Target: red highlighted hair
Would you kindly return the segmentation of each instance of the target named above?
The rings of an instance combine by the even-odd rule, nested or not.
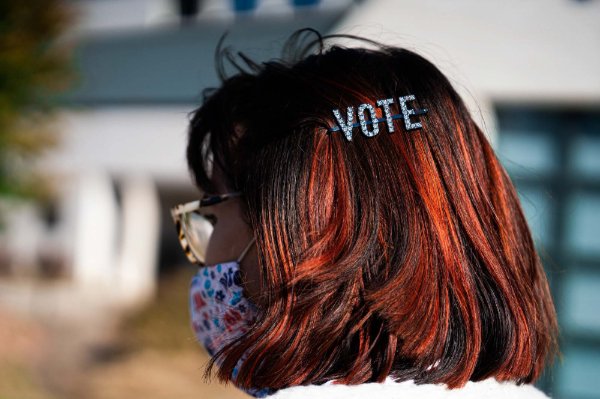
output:
[[[224,172],[232,189],[244,192],[244,214],[256,237],[262,277],[258,320],[246,334],[217,354],[223,361],[217,378],[227,382],[240,356],[248,355],[235,381],[238,386],[282,388],[295,385],[318,384],[334,379],[346,384],[382,381],[389,375],[398,381],[414,379],[416,383],[445,383],[451,388],[493,376],[500,380],[533,383],[557,352],[558,325],[548,283],[514,187],[485,136],[446,77],[430,62],[414,52],[357,38],[376,45],[376,49],[325,46],[325,39],[352,35],[321,36],[310,28],[292,34],[284,49],[284,58],[259,64],[240,53],[247,66],[240,66],[228,50],[218,52],[221,88],[206,90],[203,104],[193,112],[189,127],[188,164],[200,189],[216,192],[208,172],[210,157]],[[411,117],[424,125],[421,129],[407,131],[402,120],[395,120],[392,134],[382,122],[378,136],[366,137],[357,128],[350,143],[341,131],[326,133],[336,123],[331,110],[367,103],[375,105],[378,99],[394,98],[393,111],[399,113],[397,97],[414,93],[413,108],[428,108],[428,114]],[[225,78],[223,62],[225,56],[240,70],[234,76]],[[302,47],[299,42],[308,32],[318,38]],[[243,134],[235,134],[237,124],[243,126]]]

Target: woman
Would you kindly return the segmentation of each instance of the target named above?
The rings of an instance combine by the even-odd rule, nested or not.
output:
[[[187,160],[196,184],[204,194],[203,200],[173,208],[180,239],[190,259],[201,266],[191,285],[190,308],[195,335],[212,357],[204,377],[217,363],[219,381],[232,383],[255,397],[283,398],[318,397],[336,398],[473,397],[545,398],[532,384],[557,352],[557,322],[549,287],[513,184],[447,78],[432,64],[413,52],[360,38],[377,48],[325,47],[325,39],[350,35],[322,36],[310,28],[295,32],[284,46],[283,59],[258,64],[239,52],[247,66],[240,66],[228,50],[216,52],[222,87],[204,93],[204,104],[194,111],[190,122]],[[226,56],[240,72],[226,78],[222,56]],[[308,33],[317,37],[302,47],[301,43]]]

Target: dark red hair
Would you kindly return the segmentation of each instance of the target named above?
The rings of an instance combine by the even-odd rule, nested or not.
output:
[[[221,381],[231,380],[232,369],[245,351],[248,355],[235,381],[237,386],[282,388],[295,385],[320,384],[334,378],[347,385],[384,380],[389,375],[398,381],[414,379],[416,383],[445,383],[451,388],[493,376],[500,380],[533,383],[557,352],[557,321],[548,283],[514,187],[485,136],[446,77],[432,63],[416,53],[348,35],[322,36],[310,28],[295,32],[284,47],[284,58],[258,64],[239,52],[246,65],[242,67],[228,49],[217,51],[222,87],[205,91],[205,102],[193,112],[189,128],[188,163],[198,186],[205,191],[216,192],[207,170],[211,158],[224,171],[232,189],[244,192],[245,216],[256,237],[263,286],[258,320],[250,331],[216,355],[224,361],[217,374]],[[407,131],[402,120],[395,120],[393,134],[381,123],[379,135],[367,138],[356,128],[351,142],[340,131],[328,133],[327,128],[337,125],[331,110],[369,103],[411,94],[417,98],[410,106],[430,111],[416,118],[424,127]],[[356,38],[375,45],[376,49],[325,46],[325,39],[335,37]],[[240,72],[225,78],[223,57],[227,57]],[[306,34],[316,34],[316,40],[301,46]],[[243,134],[235,134],[237,124],[244,126]]]

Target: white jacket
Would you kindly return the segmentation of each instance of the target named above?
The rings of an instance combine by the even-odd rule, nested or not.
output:
[[[396,382],[388,376],[383,383],[366,383],[352,386],[335,384],[330,381],[321,385],[296,386],[282,389],[267,397],[267,399],[393,399],[508,399],[550,399],[546,394],[531,384],[518,385],[513,382],[499,382],[492,377],[485,380],[476,382],[468,381],[464,387],[448,390],[444,384],[415,384],[413,380]]]

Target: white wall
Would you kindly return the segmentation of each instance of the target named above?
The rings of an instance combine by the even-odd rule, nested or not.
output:
[[[598,107],[600,103],[600,1],[581,2],[573,0],[514,0],[492,1],[462,0],[443,1],[437,0],[370,0],[358,5],[334,28],[335,33],[349,33],[408,48],[426,57],[449,77],[472,111],[477,112],[477,104],[481,107],[492,136],[496,128],[490,104],[495,101],[528,102]]]
[[[187,139],[187,114],[194,106],[111,106],[74,110],[64,110],[57,121],[57,128],[61,133],[61,145],[41,161],[41,167],[54,175],[68,177],[74,174],[89,173],[100,170],[115,176],[126,176],[138,174],[148,175],[158,180],[186,184],[190,184],[185,158],[185,147]]]

